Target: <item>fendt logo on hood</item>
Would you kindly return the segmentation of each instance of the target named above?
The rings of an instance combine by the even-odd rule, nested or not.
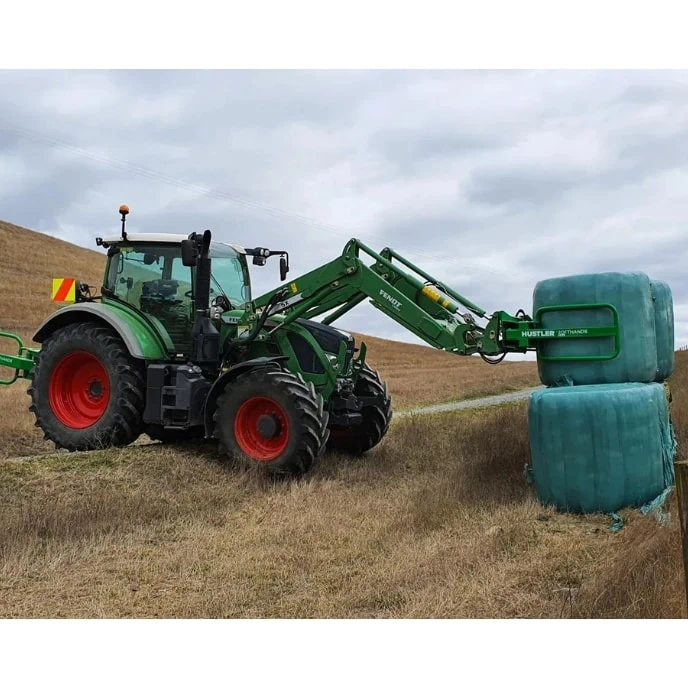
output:
[[[401,311],[401,302],[396,299],[382,289],[381,288],[380,293],[383,298],[390,302],[397,311]]]

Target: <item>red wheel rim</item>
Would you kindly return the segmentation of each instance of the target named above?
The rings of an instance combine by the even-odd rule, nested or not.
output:
[[[64,425],[73,429],[84,429],[93,425],[102,417],[106,410],[110,399],[110,386],[107,371],[98,358],[92,354],[84,351],[76,351],[65,356],[60,360],[50,376],[48,392],[50,406],[57,419]]]
[[[239,408],[236,414],[234,424],[235,437],[242,451],[252,458],[258,461],[267,461],[274,460],[286,449],[289,438],[289,424],[286,414],[280,405],[272,399],[264,397],[254,397],[244,402]],[[265,435],[267,424],[268,436]]]

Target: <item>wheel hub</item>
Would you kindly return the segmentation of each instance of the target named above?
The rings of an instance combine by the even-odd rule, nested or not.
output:
[[[278,435],[281,429],[280,419],[276,415],[270,414],[263,414],[258,418],[257,427],[258,431],[263,438],[268,439],[273,439]]]
[[[103,393],[103,386],[101,380],[92,380],[89,385],[88,390],[88,395],[93,399],[97,399],[101,397]]]

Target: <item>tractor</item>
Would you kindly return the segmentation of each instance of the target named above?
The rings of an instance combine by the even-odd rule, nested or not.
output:
[[[170,443],[215,439],[224,455],[273,474],[302,475],[329,448],[358,456],[378,445],[388,431],[392,415],[390,395],[379,374],[366,363],[366,345],[331,324],[365,299],[431,346],[460,355],[478,355],[491,364],[500,362],[507,353],[533,350],[543,340],[565,336],[618,337],[618,327],[586,328],[585,333],[542,329],[525,311],[488,313],[390,248],[376,252],[355,238],[348,241],[339,257],[291,281],[288,252],[212,241],[211,230],[187,234],[131,233],[127,231],[128,206],[120,207],[121,232],[97,238],[96,245],[107,251],[107,264],[99,295],[88,285],[75,282],[74,303],[58,309],[39,326],[33,337],[41,348],[27,348],[17,335],[0,333],[17,341],[18,355],[0,354],[0,365],[14,369],[5,385],[26,377],[36,424],[58,448],[77,451],[128,445],[144,433],[154,440]],[[263,267],[272,256],[279,256],[280,286],[257,298],[252,298],[248,261]]]

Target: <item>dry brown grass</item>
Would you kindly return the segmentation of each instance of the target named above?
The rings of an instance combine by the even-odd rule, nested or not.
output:
[[[397,421],[385,442],[362,461],[331,455],[301,482],[271,483],[216,461],[213,447],[177,452],[159,446],[3,463],[0,468],[0,601],[0,616],[177,617],[674,617],[685,616],[681,563],[674,500],[668,505],[675,517],[667,528],[633,510],[623,514],[627,525],[619,534],[610,533],[608,517],[563,515],[541,507],[522,477],[528,451],[524,404],[500,408]],[[677,388],[677,404],[685,410],[686,400]]]
[[[397,410],[456,400],[480,397],[532,387],[540,384],[536,363],[532,361],[521,361],[517,354],[498,365],[489,365],[477,357],[462,357],[421,345],[399,343],[370,336],[356,334],[356,340],[363,339],[368,347],[369,363],[379,370],[389,387],[394,399],[394,406]]]
[[[55,277],[75,277],[91,285],[101,286],[105,260],[105,253],[79,247],[67,242],[33,231],[0,221],[0,330],[19,333],[27,343],[40,322],[58,307],[51,300],[51,280]]]

